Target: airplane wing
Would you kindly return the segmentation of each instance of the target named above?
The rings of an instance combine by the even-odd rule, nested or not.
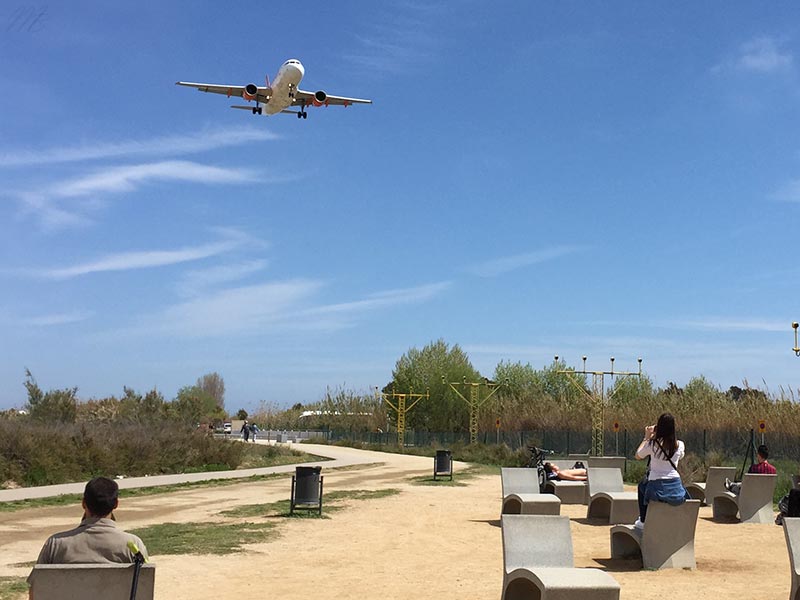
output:
[[[199,91],[226,95],[229,97],[233,96],[245,98],[245,90],[246,86],[184,82],[180,81],[175,83],[177,85],[196,88]],[[257,88],[257,93],[255,99],[262,104],[267,104],[272,93],[271,87],[262,86]]]
[[[335,105],[348,106],[352,104],[371,104],[373,100],[336,96],[325,94],[325,101],[320,104],[327,105]],[[308,106],[315,104],[315,98],[317,93],[300,90],[298,89],[295,94],[295,99],[292,105],[295,106],[304,104]]]

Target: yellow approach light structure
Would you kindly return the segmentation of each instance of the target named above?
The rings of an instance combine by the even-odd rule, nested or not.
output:
[[[470,444],[474,444],[477,442],[478,424],[478,409],[495,394],[505,384],[493,382],[486,378],[479,382],[467,382],[465,376],[461,382],[447,382],[444,376],[442,376],[442,383],[447,383],[454,392],[463,400],[467,403],[470,409],[469,427],[470,429]],[[469,399],[463,395],[457,386],[469,389]],[[480,390],[483,388],[489,392],[481,399]]]
[[[412,393],[381,393],[376,386],[376,396],[380,397],[384,401],[397,412],[397,424],[398,446],[403,447],[405,440],[405,431],[406,415],[422,398],[429,399],[429,390],[424,394],[410,392]],[[407,401],[411,401],[410,405]]]
[[[610,358],[611,366],[610,371],[586,371],[586,364],[587,356],[582,356],[583,370],[560,370],[556,372],[566,375],[570,382],[590,400],[591,408],[591,427],[592,431],[591,452],[592,456],[604,456],[604,420],[605,404],[604,379],[605,375],[621,377],[642,377],[642,358],[638,358],[638,372],[614,371],[615,357]],[[591,392],[587,391],[584,384],[579,381],[576,375],[588,375],[592,374],[592,387]],[[555,356],[555,363],[559,361],[559,356]]]

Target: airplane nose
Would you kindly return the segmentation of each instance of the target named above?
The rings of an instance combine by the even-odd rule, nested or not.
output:
[[[304,68],[302,64],[298,62],[294,66],[299,73],[300,77],[302,78],[304,75]]]

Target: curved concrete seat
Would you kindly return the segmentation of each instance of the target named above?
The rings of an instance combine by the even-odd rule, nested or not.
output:
[[[712,507],[714,520],[726,520],[738,518],[742,523],[772,523],[774,519],[773,506],[773,498],[777,475],[771,474],[758,474],[746,473],[743,479],[739,495],[726,491],[714,497]]]
[[[790,560],[791,578],[791,590],[789,596],[790,600],[800,600],[800,518],[783,517],[783,526],[787,548]]]
[[[637,529],[630,525],[617,525],[612,528],[610,534],[611,554],[612,558],[641,558],[644,569],[683,568],[696,569],[694,546],[694,540],[700,504],[700,500],[688,500],[681,505],[673,506],[662,502],[652,501],[648,503],[647,516],[643,529]]]
[[[519,515],[503,515],[501,519],[504,561],[503,600],[530,600],[534,599],[583,600],[587,598],[602,600],[618,600],[621,586],[607,573],[597,569],[574,568],[572,542],[569,519],[565,516]]]
[[[545,483],[545,492],[556,495],[560,500],[562,504],[586,504],[587,488],[586,482],[582,481],[568,481],[550,480]]]
[[[598,492],[591,497],[587,510],[587,518],[592,519],[602,519],[609,524],[629,524],[634,522],[638,518],[639,514],[638,496],[637,492],[626,492]]]
[[[726,492],[725,484],[725,479],[734,479],[736,472],[736,467],[709,467],[707,475],[706,482],[691,482],[684,487],[692,498],[700,500],[702,505],[707,505],[713,503],[713,498]]]
[[[587,518],[602,518],[609,524],[626,523],[633,523],[639,515],[638,493],[624,491],[624,485],[621,468],[615,466],[607,467],[591,467],[587,469],[588,477],[588,488],[589,500],[587,510]]]
[[[502,501],[501,514],[532,514],[555,515],[560,514],[561,500],[553,495],[539,493],[538,473],[536,469],[524,468],[501,468]]]

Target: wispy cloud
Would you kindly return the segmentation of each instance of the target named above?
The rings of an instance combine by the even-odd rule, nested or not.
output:
[[[198,153],[216,149],[264,141],[276,140],[281,137],[266,130],[240,127],[208,130],[190,134],[165,136],[148,139],[113,142],[88,142],[72,146],[61,146],[51,148],[0,150],[0,167],[19,167],[137,156],[166,156]]]
[[[70,266],[39,271],[34,274],[47,279],[62,280],[101,272],[124,271],[160,267],[194,261],[219,255],[235,249],[252,240],[249,236],[235,230],[220,230],[224,235],[223,239],[213,243],[170,250],[151,250],[110,254],[99,259]]]
[[[219,185],[234,185],[265,181],[261,176],[247,169],[218,167],[190,161],[162,161],[160,162],[99,168],[88,174],[46,184],[37,188],[4,192],[21,203],[21,215],[32,214],[38,218],[45,229],[57,229],[92,223],[90,215],[100,207],[105,206],[110,195],[132,192],[144,185],[154,182],[173,182]]]
[[[41,327],[45,327],[61,325],[84,321],[92,317],[94,313],[86,311],[75,311],[77,312],[46,314],[34,317],[21,318],[18,323],[26,326]]]
[[[213,289],[220,285],[239,280],[265,269],[268,263],[265,259],[253,260],[235,264],[226,264],[205,269],[193,270],[186,272],[176,286],[178,293],[182,296],[195,296],[204,290]]]
[[[342,58],[373,73],[396,73],[408,71],[418,62],[429,59],[435,53],[442,42],[442,36],[434,31],[435,26],[443,20],[443,6],[419,3],[406,3],[395,3],[390,12],[385,13],[382,20],[365,25],[355,36],[356,47]]]
[[[769,37],[760,37],[749,41],[742,45],[736,66],[744,70],[768,73],[792,68],[793,63],[793,56],[787,51],[782,51],[777,41]]]
[[[789,181],[781,186],[769,196],[773,199],[778,201],[798,203],[800,202],[800,179],[795,179]]]
[[[257,176],[249,170],[224,168],[187,161],[164,161],[162,162],[110,167],[98,170],[91,174],[62,182],[51,187],[50,194],[65,198],[85,196],[100,193],[116,193],[133,191],[137,186],[150,181],[172,181],[219,184],[246,183],[257,181]]]
[[[711,70],[715,73],[722,73],[728,71],[734,71],[769,74],[781,72],[791,72],[794,65],[794,58],[791,52],[782,48],[783,42],[771,36],[759,36],[744,43],[740,46],[735,56],[716,65]]]
[[[784,332],[788,330],[790,323],[777,319],[737,317],[733,316],[725,318],[719,317],[701,317],[638,321],[596,320],[581,323],[582,326],[644,329],[653,328],[673,329],[699,331],[736,332]]]
[[[319,306],[305,312],[306,314],[313,315],[340,313],[348,313],[374,309],[387,306],[416,303],[425,301],[439,295],[452,284],[448,281],[414,287],[391,290],[374,293],[363,299],[348,302]]]
[[[469,272],[481,277],[494,277],[515,270],[529,266],[546,262],[580,251],[582,248],[578,246],[562,245],[564,246],[556,246],[532,252],[514,255],[485,261],[467,268]]]
[[[319,304],[318,297],[325,283],[312,279],[292,279],[292,280],[237,287],[214,292],[207,290],[197,297],[170,306],[159,313],[143,317],[126,333],[164,335],[194,338],[239,335],[259,335],[284,332],[327,332],[351,327],[369,311],[384,310],[397,306],[425,302],[445,290],[449,284],[444,282],[370,294],[366,298],[332,304]]]

